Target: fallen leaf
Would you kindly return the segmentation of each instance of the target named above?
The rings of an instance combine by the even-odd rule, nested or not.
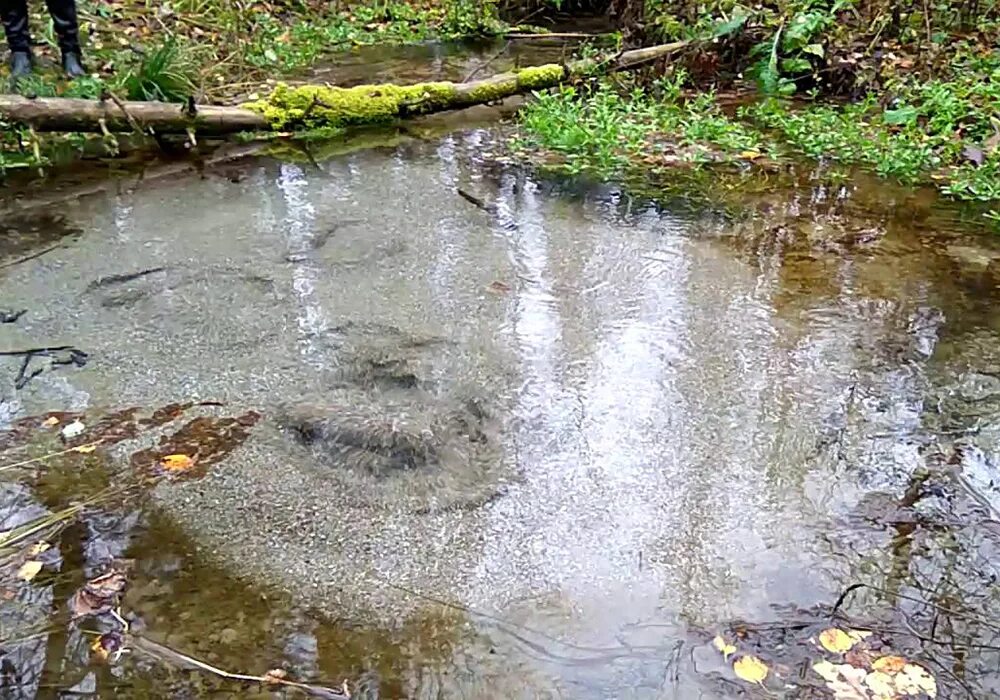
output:
[[[716,636],[713,640],[713,644],[716,649],[723,654],[725,659],[728,661],[729,656],[736,652],[736,647],[728,643],[720,636]]]
[[[836,682],[839,678],[839,671],[835,665],[826,660],[822,660],[812,665],[813,670],[825,680],[829,682]]]
[[[35,560],[31,560],[24,563],[19,569],[17,573],[17,578],[24,581],[30,581],[34,579],[42,569],[44,565],[39,561]]]
[[[124,573],[116,569],[111,571],[88,582],[73,595],[68,604],[74,619],[94,615],[104,614],[114,608],[119,596],[124,590],[127,585],[127,579]]]
[[[94,452],[96,449],[96,445],[91,444],[89,445],[82,445],[73,449],[74,452],[86,454]]]
[[[874,670],[893,675],[903,670],[907,663],[903,657],[890,655],[881,657],[875,660],[871,665]]]
[[[861,641],[873,635],[872,631],[862,630],[848,630],[847,633],[856,643]]]
[[[846,632],[838,628],[829,628],[821,632],[819,636],[819,641],[822,647],[830,652],[837,653],[844,653],[852,648],[856,642],[854,638]]]
[[[46,551],[51,548],[51,544],[48,542],[43,540],[38,542],[34,545],[28,550],[28,557],[35,557]]]
[[[194,460],[189,456],[185,454],[173,454],[163,457],[160,461],[161,466],[168,471],[179,472],[188,471],[194,464]]]
[[[873,671],[865,676],[865,685],[874,693],[878,696],[893,697],[895,694],[895,688],[892,676],[884,672],[878,671]]]
[[[73,422],[63,428],[61,432],[63,438],[67,439],[71,439],[78,436],[85,431],[85,424],[78,420],[74,420]]]
[[[123,639],[120,633],[116,632],[107,632],[95,639],[90,648],[101,661],[106,661],[112,653],[119,651],[123,645]]]
[[[844,654],[843,658],[845,662],[855,667],[862,668],[869,668],[874,657],[870,651],[862,646],[856,646]]]
[[[758,151],[754,150],[746,150],[739,153],[739,157],[745,159],[753,161],[761,157],[762,154]]]
[[[284,680],[287,676],[287,672],[282,669],[270,669],[264,676],[265,682],[272,684],[277,684]]]
[[[53,416],[48,417],[42,424],[45,427],[52,427],[60,423],[59,418]]]
[[[760,659],[754,656],[743,656],[734,663],[734,672],[740,678],[748,682],[760,684],[767,677],[769,669]]]
[[[894,678],[895,685],[897,692],[910,695],[917,695],[922,692],[934,699],[937,695],[937,687],[935,678],[922,666],[910,663],[905,665],[903,669]]]

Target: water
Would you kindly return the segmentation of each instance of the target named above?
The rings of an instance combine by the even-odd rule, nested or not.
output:
[[[37,258],[0,268],[1,305],[29,311],[0,330],[0,349],[70,345],[88,353],[86,366],[30,364],[42,372],[15,391],[23,359],[2,358],[3,415],[12,419],[58,410],[83,412],[91,436],[115,435],[93,455],[74,455],[20,477],[39,474],[34,491],[10,484],[2,495],[10,518],[58,507],[80,494],[132,479],[163,453],[196,453],[203,472],[92,508],[60,538],[46,578],[17,589],[46,609],[63,600],[113,556],[136,559],[123,609],[143,635],[229,670],[260,674],[271,668],[334,686],[366,676],[387,697],[724,698],[748,692],[709,642],[720,631],[773,665],[772,693],[807,697],[797,666],[821,654],[809,643],[845,587],[870,584],[844,605],[854,624],[877,628],[885,646],[928,665],[953,697],[997,692],[993,651],[955,646],[994,643],[996,473],[1000,318],[996,313],[1000,245],[931,197],[863,179],[837,184],[807,171],[765,180],[732,174],[638,190],[539,177],[493,161],[491,132],[467,129],[301,165],[252,156],[230,165],[101,190],[65,205],[65,218],[45,221],[25,202],[2,250],[3,265],[52,247]],[[72,685],[100,696],[193,697],[258,692],[199,675],[168,673],[156,659],[134,653],[114,668],[87,665],[89,639],[63,620],[55,631],[17,649],[23,697],[50,697]],[[346,436],[348,421],[442,443],[429,454],[362,448]],[[141,416],[177,401],[222,401],[222,406],[176,407],[146,425],[112,413],[136,405]],[[900,500],[927,468],[933,473],[912,507]],[[949,640],[950,646],[919,645],[913,631]],[[484,211],[455,193],[458,187],[486,202]],[[11,447],[3,465],[33,453]]]

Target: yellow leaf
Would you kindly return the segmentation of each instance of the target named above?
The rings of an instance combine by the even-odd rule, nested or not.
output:
[[[713,644],[717,650],[723,654],[727,661],[729,656],[736,652],[736,647],[728,643],[720,636],[716,636],[713,640]]]
[[[829,682],[834,682],[838,680],[839,676],[839,669],[833,664],[826,660],[822,660],[812,665],[813,670],[825,680]]]
[[[902,670],[895,677],[895,685],[898,693],[916,695],[922,692],[935,699],[937,693],[937,687],[935,678],[922,666],[915,664],[906,664]]]
[[[819,641],[823,648],[830,652],[842,654],[851,649],[856,642],[849,634],[838,628],[830,628],[821,632],[819,636]]]
[[[94,452],[96,449],[96,445],[91,444],[89,445],[82,445],[72,449],[76,452],[85,454]]]
[[[43,566],[41,562],[36,560],[31,560],[24,563],[17,572],[17,578],[18,578],[24,581],[30,581],[36,577],[38,573],[42,570]]]
[[[891,697],[895,695],[895,689],[892,675],[879,671],[873,671],[865,676],[865,684],[875,695]]]
[[[891,675],[893,675],[903,670],[907,663],[903,657],[890,655],[881,657],[875,660],[872,664],[872,669]]]
[[[847,633],[855,643],[857,643],[869,637],[873,634],[871,631],[861,630],[848,630]]]
[[[760,659],[754,656],[743,656],[734,663],[734,672],[740,678],[748,682],[761,684],[767,676],[769,669]]]
[[[91,651],[103,662],[108,660],[110,654],[104,643],[104,637],[103,635],[94,639],[90,646]]]
[[[41,423],[45,427],[52,427],[56,425],[60,422],[58,418],[54,416],[51,416]]]
[[[739,157],[750,160],[754,160],[758,158],[762,155],[759,151],[753,150],[746,150],[739,153]]]
[[[160,463],[163,468],[169,471],[183,472],[191,468],[194,464],[194,460],[189,456],[185,454],[171,454],[162,458]]]
[[[51,543],[44,541],[40,541],[31,547],[28,551],[28,556],[33,557],[37,556],[51,548]]]

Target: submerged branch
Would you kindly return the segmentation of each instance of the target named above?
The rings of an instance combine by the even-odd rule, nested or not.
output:
[[[346,688],[336,689],[288,680],[282,674],[272,671],[262,676],[257,675],[229,672],[218,668],[159,643],[138,635],[131,635],[129,647],[168,664],[185,669],[202,671],[229,680],[257,683],[267,686],[293,688],[311,697],[321,698],[325,700],[339,700],[351,697]]]

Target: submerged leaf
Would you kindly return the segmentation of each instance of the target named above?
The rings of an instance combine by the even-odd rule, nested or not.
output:
[[[28,557],[35,557],[46,551],[51,548],[51,544],[48,542],[43,540],[38,542],[34,545],[28,550]]]
[[[760,684],[767,677],[769,670],[767,666],[758,658],[754,656],[743,656],[734,663],[734,672],[740,678],[748,682]]]
[[[912,695],[916,695],[922,692],[934,699],[937,695],[937,686],[935,678],[922,666],[915,664],[909,663],[896,675],[894,679],[897,692]]]
[[[854,638],[846,632],[838,628],[829,628],[821,632],[819,636],[819,641],[822,647],[828,651],[841,654],[846,652],[852,648],[856,642]]]
[[[269,670],[264,676],[265,682],[269,684],[280,684],[287,676],[287,672],[282,669],[278,668]]]
[[[160,463],[163,468],[169,471],[180,472],[186,471],[194,465],[194,460],[189,456],[185,454],[171,454],[163,457]]]
[[[829,682],[837,681],[839,677],[839,671],[837,667],[829,661],[824,659],[812,665],[813,670],[825,680]]]
[[[56,416],[51,416],[41,423],[45,427],[52,427],[59,424],[60,420]]]
[[[876,696],[885,697],[892,697],[896,694],[892,676],[884,672],[878,671],[874,671],[865,676],[865,684]]]
[[[35,560],[31,560],[24,563],[19,569],[17,573],[17,578],[24,581],[30,581],[34,579],[42,569],[44,565],[39,561]]]
[[[108,612],[116,605],[119,596],[127,586],[127,579],[124,573],[118,570],[113,570],[88,582],[73,595],[68,603],[74,619]]]
[[[78,453],[88,454],[94,452],[96,449],[96,445],[92,444],[82,445],[72,450]]]
[[[92,642],[90,648],[101,661],[108,661],[109,655],[122,649],[124,641],[120,633],[116,632],[108,632],[101,635]]]
[[[721,636],[716,636],[713,640],[713,644],[716,649],[723,654],[725,659],[728,660],[729,656],[736,652],[736,648],[734,645],[730,644]]]
[[[63,438],[67,439],[71,439],[78,436],[84,432],[85,426],[80,420],[75,420],[63,428],[61,432]]]
[[[891,675],[898,673],[907,665],[907,661],[903,657],[891,655],[881,657],[875,660],[872,664],[872,669]]]

